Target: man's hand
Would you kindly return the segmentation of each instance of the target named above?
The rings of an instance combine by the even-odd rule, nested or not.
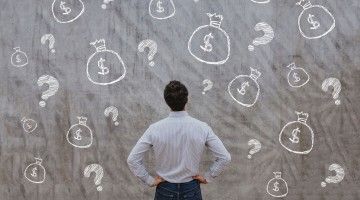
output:
[[[197,176],[192,176],[193,179],[197,180],[201,183],[203,184],[207,184],[208,183],[204,177],[200,175],[195,175]]]
[[[153,187],[154,187],[160,184],[160,183],[165,181],[162,177],[158,176],[156,176],[155,179],[154,183],[150,186]]]

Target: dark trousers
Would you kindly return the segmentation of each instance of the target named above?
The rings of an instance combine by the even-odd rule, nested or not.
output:
[[[154,200],[202,200],[201,190],[200,187],[200,183],[196,180],[192,180],[192,181],[184,183],[172,183],[166,182],[166,181],[159,184],[156,189],[155,198]]]

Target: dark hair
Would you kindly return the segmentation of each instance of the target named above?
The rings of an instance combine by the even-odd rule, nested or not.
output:
[[[166,86],[164,90],[164,98],[167,104],[171,109],[173,111],[180,111],[184,110],[185,104],[187,103],[188,99],[188,91],[186,87],[181,82],[174,80],[172,81],[170,81]]]

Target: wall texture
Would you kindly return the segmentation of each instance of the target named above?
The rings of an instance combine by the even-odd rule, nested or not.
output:
[[[284,199],[354,200],[360,198],[360,139],[359,135],[360,103],[360,11],[360,1],[312,0],[312,4],[325,6],[336,20],[336,27],[327,35],[319,39],[307,39],[301,35],[298,26],[298,17],[303,9],[295,0],[273,0],[263,5],[250,0],[198,1],[190,0],[174,1],[176,12],[172,17],[160,20],[149,15],[149,1],[111,1],[102,9],[103,0],[88,0],[83,2],[85,9],[81,14],[82,4],[77,0],[55,0],[24,0],[20,1],[0,0],[0,112],[0,195],[2,200],[32,200],[97,199],[101,200],[128,199],[153,199],[154,189],[141,185],[128,169],[126,159],[132,147],[150,124],[167,116],[169,111],[162,97],[163,88],[172,78],[185,82],[190,92],[189,114],[210,124],[232,154],[232,163],[216,182],[202,186],[204,200],[273,199],[267,192],[267,184],[274,176],[273,172],[282,172],[281,177],[288,183],[288,194]],[[221,29],[227,33],[230,39],[230,57],[224,64],[213,65],[200,62],[188,52],[188,40],[198,26],[209,25],[207,13],[223,14]],[[126,75],[122,80],[110,85],[98,85],[91,82],[87,76],[87,60],[96,50],[90,42],[104,38],[108,54],[105,60],[116,63],[108,66],[119,74],[124,72],[114,51],[118,53],[126,66]],[[314,146],[308,154],[302,155],[287,151],[279,142],[280,131],[287,123],[298,120],[295,111],[302,111],[309,114],[306,124],[313,129],[314,137]],[[227,91],[228,83],[237,76],[250,74],[250,67],[257,69],[262,74],[257,80],[260,90],[258,99],[252,107],[243,106],[235,101]],[[67,141],[67,133],[71,126],[79,123],[78,116],[87,117],[86,125],[93,133],[93,142],[89,148],[76,148]],[[310,81],[300,88],[291,87],[286,79],[290,70],[287,66],[292,62],[307,71]],[[30,182],[24,175],[25,168],[35,162],[35,157],[41,158],[46,174],[45,181],[39,184]],[[263,31],[255,31],[254,26],[260,22],[265,22],[271,26],[274,32],[274,39],[267,44],[256,46],[254,51],[249,51],[248,46],[254,39],[263,35]],[[97,191],[93,172],[90,178],[83,177],[84,169],[91,163],[100,164],[105,172],[101,180],[102,192]],[[340,105],[335,105],[332,95],[333,87],[326,92],[321,89],[323,81],[330,77],[336,78],[341,82]],[[144,39],[151,39],[157,43],[157,52],[154,57],[155,66],[149,66],[148,49],[139,53],[138,44]],[[55,94],[47,98],[45,107],[38,106],[42,95],[54,82],[48,76],[43,77],[44,85],[38,86],[38,79],[44,75],[49,75],[58,81],[59,87]],[[326,187],[321,187],[321,182],[337,173],[328,169],[335,162],[344,170],[345,176],[340,183],[327,183]],[[100,60],[103,50],[90,61],[92,75],[103,81],[97,72],[107,73]],[[226,37],[222,36],[221,41],[209,40],[220,57],[227,54]],[[316,27],[316,19],[329,23],[327,16],[321,17],[321,8],[313,13],[315,17],[305,16],[303,23]],[[115,126],[111,118],[104,115],[104,110],[111,105],[117,107],[119,125]],[[248,159],[247,155],[252,147],[247,144],[250,139],[257,139],[262,145],[261,150]],[[46,34],[53,34],[55,54],[51,52],[50,37],[41,44],[41,37]],[[208,151],[202,162],[202,171],[206,169],[213,160]],[[214,86],[203,95],[203,79],[210,79]],[[26,65],[24,54],[14,51],[15,46],[26,53],[28,60]],[[153,166],[152,153],[147,157],[149,169]],[[29,119],[35,120],[38,124],[34,131],[27,133],[34,125]],[[160,7],[171,6],[171,2],[164,0]],[[82,15],[68,23],[60,23],[76,17],[76,12]],[[42,168],[37,165],[38,176],[42,175]],[[213,34],[224,34],[218,28]],[[155,2],[150,9],[160,8]],[[62,20],[53,16],[62,15]],[[55,8],[53,15],[52,4]]]

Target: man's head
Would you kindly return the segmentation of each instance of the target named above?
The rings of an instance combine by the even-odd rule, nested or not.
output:
[[[188,91],[186,87],[181,82],[174,80],[172,81],[170,81],[169,84],[167,84],[164,90],[164,98],[167,104],[171,109],[173,111],[183,111],[188,100]]]

